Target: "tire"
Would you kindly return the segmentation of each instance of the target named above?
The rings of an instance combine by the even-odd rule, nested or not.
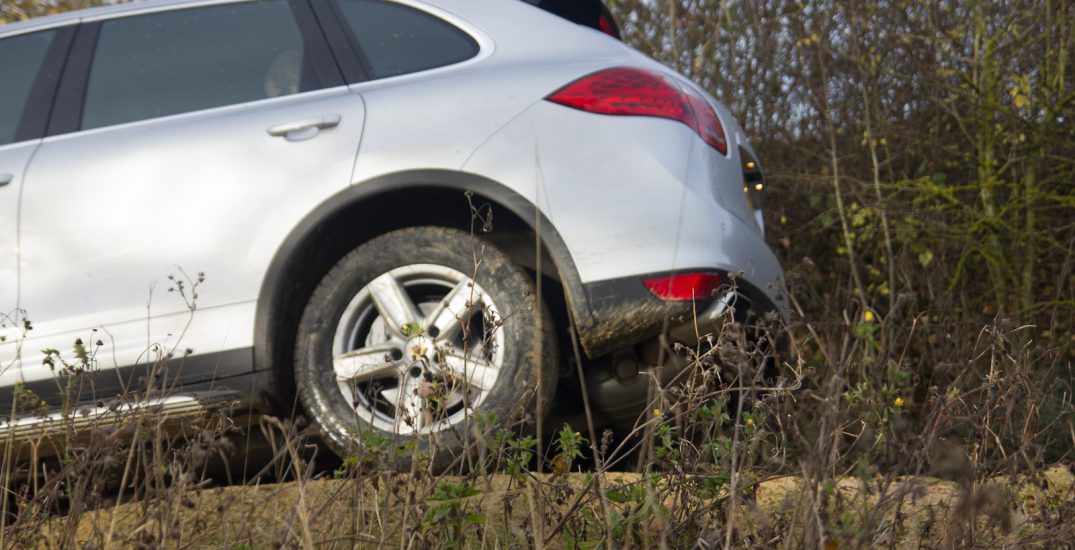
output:
[[[534,413],[536,399],[541,399],[542,411],[547,411],[555,388],[558,350],[547,307],[535,303],[533,285],[529,276],[500,251],[480,239],[459,230],[435,227],[418,227],[395,231],[366,242],[342,258],[324,277],[306,305],[298,328],[294,372],[300,403],[328,446],[343,458],[361,455],[363,434],[388,436],[396,451],[386,458],[400,468],[408,468],[413,455],[428,459],[433,469],[442,471],[462,455],[474,414],[494,413],[498,426],[510,426]]]

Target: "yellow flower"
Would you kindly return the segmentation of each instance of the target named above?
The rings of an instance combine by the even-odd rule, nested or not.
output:
[[[746,425],[749,426],[753,426],[754,424],[754,422],[752,418],[747,418],[746,421]]]
[[[898,408],[902,408],[904,404],[904,399],[901,397],[896,397],[894,401],[894,405]]]
[[[655,417],[659,417],[661,413],[660,409],[659,408],[655,408],[653,412]]]
[[[864,320],[869,323],[870,323],[874,322],[875,318],[875,316],[873,312],[869,310],[866,310],[864,314]]]

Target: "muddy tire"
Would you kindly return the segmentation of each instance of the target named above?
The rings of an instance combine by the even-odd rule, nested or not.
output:
[[[521,419],[533,422],[538,398],[547,412],[554,389],[558,350],[548,310],[536,302],[531,278],[503,253],[478,238],[458,230],[434,227],[416,227],[388,233],[365,243],[346,255],[324,276],[306,306],[298,328],[294,371],[300,404],[325,441],[341,458],[371,456],[369,441],[391,442],[374,449],[401,469],[409,468],[413,457],[437,470],[467,463],[460,458],[473,438],[474,417],[495,418],[499,426],[517,425]]]

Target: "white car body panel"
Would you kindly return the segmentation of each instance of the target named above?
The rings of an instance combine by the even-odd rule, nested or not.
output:
[[[630,63],[649,65],[651,61],[604,34],[576,25],[564,25],[564,20],[521,2],[496,0],[447,0],[435,4],[412,1],[402,2],[437,15],[471,34],[482,50],[476,57],[464,62],[423,72],[356,84],[351,87],[363,95],[368,107],[366,137],[356,163],[355,182],[359,183],[385,174],[418,168],[459,170],[475,149],[517,115],[556,89],[593,68],[595,64]],[[489,35],[498,29],[511,28],[511,33],[498,32],[495,42]],[[421,151],[421,159],[415,159],[415,150]]]
[[[22,333],[18,308],[18,239],[18,200],[26,167],[41,140],[30,141],[0,147],[0,175],[10,175],[10,182],[0,188],[0,337],[4,337],[0,343],[0,385],[2,385],[4,373],[13,369],[19,346],[19,339]]]
[[[756,280],[775,303],[783,303],[783,275],[774,255],[768,250],[743,193],[737,153],[724,157],[707,146],[685,125],[662,119],[639,117],[611,117],[585,113],[542,101],[514,120],[475,154],[463,169],[502,181],[537,203],[565,238],[583,283],[676,269],[712,267],[735,273],[742,271],[749,280]]]
[[[187,319],[186,303],[166,291],[173,284],[165,278],[181,267],[192,278],[205,271],[209,282],[198,289],[198,331],[185,335],[183,345],[204,353],[253,345],[253,306],[261,279],[281,242],[309,211],[350,183],[352,163],[362,135],[364,110],[361,98],[344,87],[46,138],[36,156],[22,200],[21,301],[35,323],[33,334],[24,345],[22,379],[28,381],[50,377],[36,351],[48,348],[68,350],[76,338],[88,339],[88,329],[99,326],[112,336],[115,365],[136,364],[153,339],[180,331]],[[267,134],[268,127],[327,114],[341,114],[341,124],[305,141],[293,142]],[[210,327],[227,326],[228,331],[203,330]],[[0,379],[0,386],[9,383],[10,372]],[[216,309],[223,319],[212,321]]]

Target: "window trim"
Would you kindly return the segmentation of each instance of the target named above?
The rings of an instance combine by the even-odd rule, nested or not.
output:
[[[99,21],[83,23],[77,29],[55,99],[55,105],[48,126],[46,137],[75,132],[80,129],[86,88],[88,83],[90,69],[101,25]]]
[[[50,137],[83,131],[82,125],[83,113],[90,73],[96,53],[97,40],[103,23],[123,19],[189,9],[204,9],[222,5],[246,3],[255,0],[223,1],[175,5],[149,10],[139,10],[94,19],[81,23],[75,32],[56,94],[45,137]],[[313,89],[290,95],[295,97],[345,85],[345,79],[332,55],[331,49],[311,9],[306,0],[287,0],[291,15],[297,26],[318,81]],[[239,102],[165,116],[143,119],[91,129],[95,130],[195,113],[245,104],[250,102]]]
[[[346,28],[342,17],[334,3],[327,0],[308,0],[319,22],[334,56],[347,82],[352,84],[371,80],[371,70],[365,56],[358,47],[351,31]]]
[[[345,84],[345,79],[337,63],[332,54],[331,49],[322,29],[318,23],[316,16],[307,0],[288,0],[291,11],[300,32],[306,50],[305,54],[310,60],[318,77],[319,82],[316,88],[307,92],[337,87]]]

